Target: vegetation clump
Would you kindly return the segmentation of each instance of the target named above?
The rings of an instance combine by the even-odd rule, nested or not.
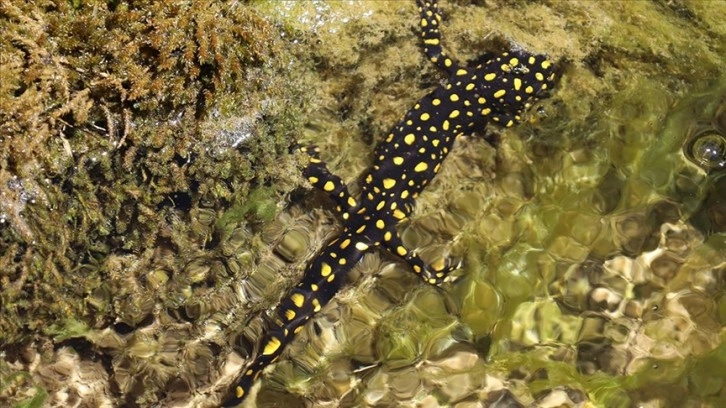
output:
[[[48,351],[83,338],[73,349],[95,353],[108,348],[119,380],[122,365],[134,373],[154,374],[189,340],[179,335],[170,343],[157,338],[138,343],[139,334],[128,335],[140,326],[160,323],[161,317],[202,299],[225,297],[216,307],[232,304],[229,282],[248,272],[243,261],[230,268],[220,248],[252,246],[257,225],[273,216],[298,177],[288,147],[304,102],[297,72],[287,69],[294,54],[285,48],[290,44],[280,40],[280,31],[244,3],[194,2],[43,1],[0,3],[0,184],[0,350],[9,364],[28,363],[29,349]],[[0,365],[0,400],[29,401],[32,381],[5,364]],[[167,375],[148,384],[126,384],[139,395],[165,388]],[[157,356],[148,369],[138,368],[139,348],[153,348]],[[209,347],[195,348],[193,355],[210,355]]]

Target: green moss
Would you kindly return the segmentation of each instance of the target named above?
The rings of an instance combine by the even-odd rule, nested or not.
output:
[[[40,388],[36,388],[36,392],[34,396],[29,399],[15,404],[13,408],[40,408],[44,406],[44,404],[48,397],[48,393],[44,390]]]
[[[251,191],[244,199],[245,200],[236,202],[220,216],[217,222],[218,228],[223,231],[227,230],[229,226],[233,226],[248,221],[262,222],[267,221],[271,221],[276,213],[277,208],[275,200],[275,191],[270,188],[262,187]]]

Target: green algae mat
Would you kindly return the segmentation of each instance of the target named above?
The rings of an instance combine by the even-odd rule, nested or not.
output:
[[[352,183],[371,164],[373,147],[414,103],[442,79],[422,54],[415,1],[240,1],[227,2],[3,1],[0,7],[0,407],[217,406],[254,352],[265,328],[264,318],[300,278],[307,262],[340,228],[329,199],[311,189],[298,170],[305,158],[288,150],[294,142],[316,144],[334,172]],[[351,283],[307,325],[277,363],[266,370],[246,403],[260,407],[505,407],[718,407],[726,405],[726,126],[726,1],[511,1],[442,0],[444,47],[462,61],[515,47],[546,54],[562,65],[562,77],[551,97],[529,110],[522,124],[507,130],[493,127],[459,138],[436,179],[417,200],[414,216],[398,229],[405,243],[427,260],[447,255],[463,261],[455,282],[437,288],[425,284],[403,263],[379,251],[366,256],[352,272]]]

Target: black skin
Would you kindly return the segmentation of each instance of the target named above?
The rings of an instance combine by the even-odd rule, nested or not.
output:
[[[520,114],[555,84],[555,66],[545,56],[532,54],[519,49],[498,55],[488,54],[476,66],[464,67],[446,55],[441,46],[440,17],[436,0],[417,0],[421,17],[421,32],[426,57],[448,75],[448,81],[421,99],[375,148],[373,165],[364,176],[359,200],[352,197],[343,181],[331,173],[318,157],[317,149],[301,148],[311,157],[302,174],[314,185],[332,198],[343,221],[343,230],[340,236],[329,243],[307,267],[303,279],[279,305],[274,319],[260,342],[260,352],[247,368],[224,406],[236,406],[242,402],[264,368],[275,361],[295,335],[313,315],[329,302],[347,280],[348,273],[368,251],[379,246],[405,260],[424,281],[435,286],[451,280],[448,273],[459,267],[443,261],[429,265],[404,246],[397,232],[397,224],[410,216],[416,198],[435,176],[457,137],[475,130],[481,131],[491,121],[505,127],[512,126],[520,120]]]

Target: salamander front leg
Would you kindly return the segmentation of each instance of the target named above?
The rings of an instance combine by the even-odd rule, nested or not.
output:
[[[441,33],[439,27],[441,19],[436,0],[417,0],[421,17],[420,23],[421,31],[421,35],[423,39],[425,53],[429,60],[434,63],[437,67],[445,72],[450,76],[454,75],[460,68],[459,64],[444,52],[441,45]]]
[[[348,190],[346,185],[341,178],[331,173],[324,162],[319,157],[319,151],[317,147],[300,147],[299,150],[309,155],[309,162],[303,170],[304,177],[315,187],[325,192],[337,205],[336,210],[341,213],[349,212],[353,208],[357,206],[357,202],[351,195]]]

